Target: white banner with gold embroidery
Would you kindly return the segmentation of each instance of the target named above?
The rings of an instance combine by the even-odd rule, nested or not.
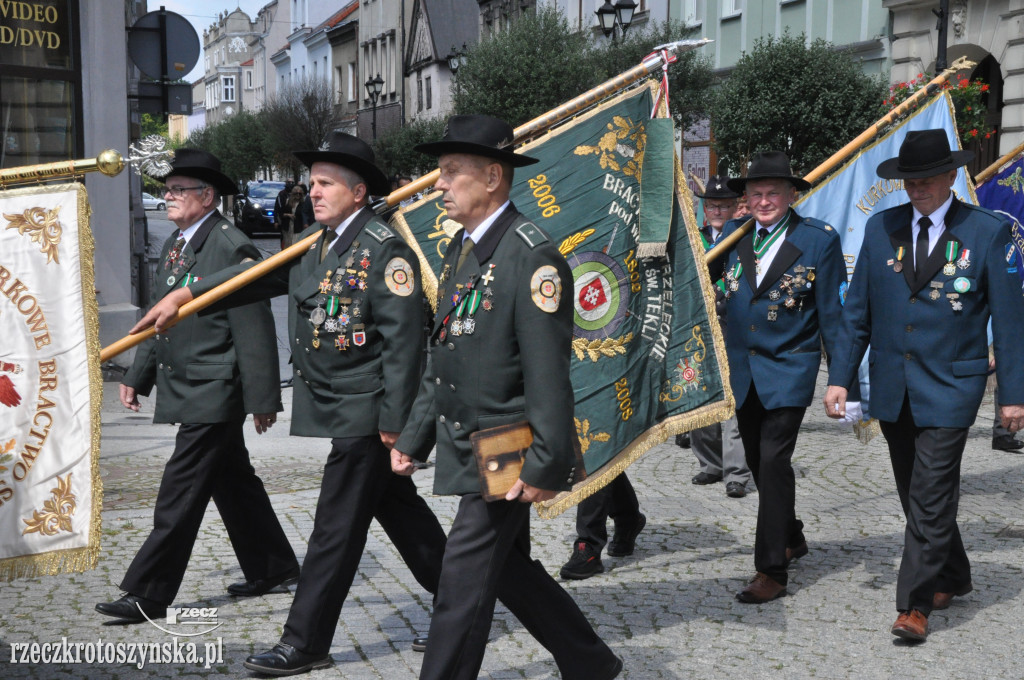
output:
[[[98,470],[102,385],[99,367],[98,315],[94,291],[93,246],[85,187],[76,183],[0,191],[0,433],[0,580],[94,568],[99,550],[102,491]]]

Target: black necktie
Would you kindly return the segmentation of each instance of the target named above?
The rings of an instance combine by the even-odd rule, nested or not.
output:
[[[924,268],[925,263],[928,258],[929,236],[929,227],[933,224],[929,217],[923,216],[919,221],[919,232],[916,239],[915,252],[915,274],[920,275]]]
[[[756,241],[754,245],[755,249],[760,248],[767,238],[770,232],[767,228],[763,227],[757,230],[757,237]]]

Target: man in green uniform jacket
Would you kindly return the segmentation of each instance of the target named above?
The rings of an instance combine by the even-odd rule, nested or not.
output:
[[[569,376],[573,278],[565,260],[545,233],[523,217],[509,201],[514,167],[537,162],[506,149],[514,135],[508,123],[486,116],[453,116],[441,141],[417,146],[418,150],[438,156],[441,175],[435,187],[442,191],[447,215],[465,227],[451,241],[440,276],[437,311],[431,329],[428,368],[410,418],[391,454],[394,471],[412,475],[415,459],[425,460],[436,443],[435,493],[462,496],[449,536],[421,679],[469,680],[479,675],[497,597],[554,656],[563,679],[598,680],[615,677],[623,666],[590,625],[574,601],[530,554],[529,503],[546,499],[571,486],[575,472],[573,408],[574,398]],[[527,422],[533,435],[519,477],[503,500],[484,501],[470,436],[493,428]]]
[[[281,406],[277,346],[273,319],[268,302],[261,302],[188,319],[143,344],[120,386],[120,399],[128,409],[139,411],[138,394],[147,395],[157,386],[155,423],[181,423],[172,455],[165,468],[154,511],[154,529],[134,559],[120,587],[128,593],[118,601],[96,604],[99,612],[132,622],[163,615],[176,596],[210,498],[216,503],[247,581],[228,587],[234,594],[258,594],[298,576],[298,562],[277,518],[262,483],[251,466],[241,430],[247,413],[252,413],[258,434],[271,427]],[[228,267],[260,258],[254,244],[215,209],[221,194],[234,193],[235,183],[220,172],[220,161],[202,150],[178,149],[164,190],[169,218],[181,230],[167,238],[157,270],[153,299],[157,301],[188,282],[200,280]]]
[[[342,606],[356,574],[371,520],[378,520],[419,582],[428,592],[436,593],[445,541],[444,531],[410,479],[392,473],[388,452],[407,419],[420,378],[424,343],[424,299],[413,252],[368,206],[368,196],[388,193],[388,179],[375,165],[370,145],[346,133],[332,132],[319,151],[296,152],[297,159],[310,166],[311,192],[317,223],[301,234],[300,239],[320,231],[321,236],[306,254],[223,300],[225,306],[287,293],[289,304],[289,341],[295,366],[292,435],[332,438],[332,450],[326,462],[314,524],[295,597],[280,644],[246,659],[245,668],[272,675],[291,675],[331,665],[329,651]],[[247,268],[240,266],[187,287],[140,322],[141,327],[155,320],[158,328],[194,295],[206,292]]]

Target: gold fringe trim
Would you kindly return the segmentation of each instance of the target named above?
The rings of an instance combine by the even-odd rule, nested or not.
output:
[[[864,422],[857,422],[853,424],[853,431],[858,440],[865,445],[869,443],[872,439],[881,434],[880,424],[877,419],[872,418]]]
[[[75,190],[77,194],[77,208],[79,251],[90,395],[90,477],[92,493],[91,521],[87,546],[14,557],[0,560],[0,580],[9,581],[16,578],[29,578],[90,570],[97,567],[101,546],[103,487],[99,466],[101,437],[101,414],[103,391],[102,375],[100,366],[99,315],[95,289],[95,269],[94,260],[95,242],[90,226],[91,210],[85,185],[76,182],[66,184],[11,190],[9,195],[44,194]]]
[[[667,253],[667,243],[640,243],[637,247],[636,257],[640,259],[647,258],[664,257]]]
[[[655,424],[629,444],[595,474],[576,484],[571,490],[562,492],[549,501],[534,504],[538,515],[544,519],[552,519],[581,502],[601,489],[652,448],[666,441],[670,436],[717,423],[732,417],[735,411],[735,405],[730,396],[728,400],[711,403],[685,413],[674,416]]]

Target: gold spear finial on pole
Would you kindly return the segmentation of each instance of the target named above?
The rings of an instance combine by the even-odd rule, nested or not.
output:
[[[127,160],[137,174],[146,174],[152,176],[161,177],[171,170],[170,160],[173,156],[173,150],[165,150],[166,140],[158,135],[152,135],[129,146],[131,155],[125,160],[117,150],[109,149],[100,152],[95,158],[63,161],[10,168],[0,171],[0,189],[18,185],[37,183],[58,179],[70,179],[80,177],[86,173],[98,171],[105,175],[112,177],[123,171]]]

